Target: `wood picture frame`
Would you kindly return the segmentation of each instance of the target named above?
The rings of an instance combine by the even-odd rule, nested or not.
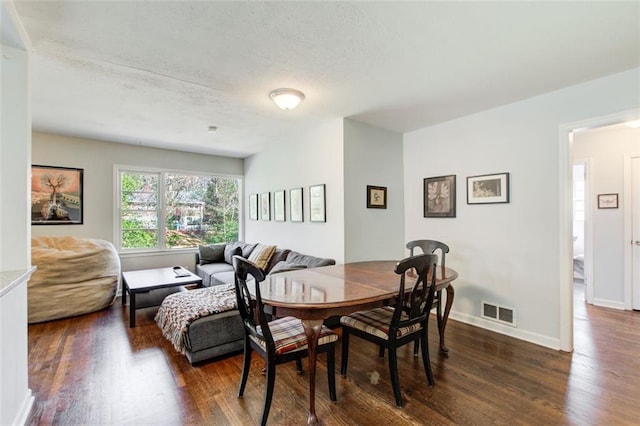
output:
[[[313,185],[309,187],[309,205],[310,222],[326,222],[326,201],[325,184],[321,184],[317,185]]]
[[[31,225],[83,225],[83,169],[40,165],[32,165],[31,172]]]
[[[252,220],[258,220],[259,210],[259,206],[258,195],[257,193],[255,194],[251,194],[249,197],[249,219]]]
[[[303,188],[303,187],[290,189],[289,194],[289,204],[290,222],[304,222],[304,217]]]
[[[265,193],[261,193],[260,200],[260,212],[261,212],[260,216],[262,221],[269,221],[271,220],[270,213],[271,208],[270,207],[270,192],[263,192]]]
[[[499,173],[467,177],[467,204],[485,204],[510,203],[509,173]]]
[[[367,208],[387,209],[387,187],[367,185]]]
[[[619,208],[618,193],[612,193],[608,194],[598,194],[597,199],[598,205],[598,209],[615,209]]]
[[[285,209],[285,190],[274,191],[274,221],[283,222],[286,220]]]
[[[456,217],[456,175],[448,175],[444,176],[425,178],[423,185],[423,215],[427,218],[451,218]]]

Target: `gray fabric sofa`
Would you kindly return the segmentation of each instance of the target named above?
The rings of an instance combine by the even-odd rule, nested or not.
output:
[[[235,309],[230,311],[208,315],[191,322],[188,327],[186,339],[186,351],[185,355],[191,364],[197,363],[234,352],[241,351],[243,347],[244,332],[238,311]],[[234,283],[234,273],[230,258],[237,254],[249,259],[257,244],[236,242],[235,243],[201,246],[196,256],[196,274],[202,278],[204,287],[209,287]],[[286,249],[276,248],[264,269],[267,274],[271,274],[290,270],[335,265],[335,259],[314,257]]]

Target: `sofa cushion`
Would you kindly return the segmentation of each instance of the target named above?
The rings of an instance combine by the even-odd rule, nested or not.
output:
[[[285,261],[287,257],[291,250],[289,249],[284,249],[276,248],[276,250],[272,256],[265,270],[265,272],[269,273],[273,268],[275,265],[282,261]]]
[[[230,271],[233,275],[233,266],[229,264],[225,263],[209,263],[211,264],[196,265],[196,274],[203,279],[203,286],[208,287],[216,284],[212,284],[212,274],[218,274],[228,272]],[[232,279],[231,283],[234,281]]]
[[[308,268],[307,267],[306,265],[288,263],[284,261],[280,261],[270,270],[269,274],[274,274],[278,273]]]
[[[202,265],[212,263],[220,262],[224,262],[225,260],[224,256],[225,252],[226,243],[203,245],[198,246],[199,256],[199,264]]]
[[[260,269],[265,270],[267,267],[271,258],[276,250],[276,246],[271,245],[257,244],[249,256],[248,260],[256,264]]]
[[[286,258],[286,262],[292,264],[305,265],[309,268],[325,266],[331,265],[335,265],[335,260],[328,258],[320,258],[312,256],[306,255],[293,251],[291,251]]]
[[[229,271],[219,272],[214,274],[210,276],[210,286],[215,286],[227,284],[234,284],[235,278],[235,272],[233,269]]]
[[[233,256],[238,255],[242,256],[242,247],[238,244],[242,244],[244,243],[233,242],[235,243],[231,243],[227,244],[224,250],[224,262],[225,262],[230,265],[232,264],[232,260]]]
[[[255,248],[258,244],[256,243],[241,243],[240,246],[242,250],[242,254],[241,255],[247,260]]]

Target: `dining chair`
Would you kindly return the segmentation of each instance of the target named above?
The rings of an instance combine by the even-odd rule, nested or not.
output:
[[[265,425],[268,417],[275,383],[275,366],[281,364],[295,360],[298,372],[302,372],[300,360],[308,356],[307,338],[305,334],[301,320],[291,317],[278,318],[268,321],[265,313],[259,285],[265,278],[264,271],[252,262],[237,255],[232,258],[235,275],[235,284],[237,304],[244,327],[245,336],[244,343],[244,356],[241,380],[237,396],[242,399],[248,377],[251,363],[252,351],[257,352],[265,361],[266,385],[263,408],[260,424]],[[330,399],[336,402],[335,369],[335,346],[339,336],[323,325],[318,340],[317,353],[327,353],[327,368]],[[251,295],[248,286],[255,287],[255,299]]]
[[[350,336],[353,335],[374,343],[380,347],[389,350],[389,368],[391,381],[397,406],[402,407],[404,404],[400,389],[397,364],[397,348],[411,342],[421,341],[423,363],[429,386],[435,385],[430,360],[428,342],[428,324],[430,309],[434,300],[437,256],[433,254],[422,254],[406,258],[397,263],[395,267],[395,273],[400,275],[400,283],[394,306],[387,306],[366,311],[362,311],[341,317],[342,331],[342,350],[341,375],[346,376],[348,360],[348,351]],[[406,272],[415,268],[415,281],[408,292],[405,283],[406,278],[411,279]]]
[[[446,255],[449,251],[449,246],[441,241],[424,239],[422,240],[416,240],[410,241],[406,244],[406,248],[410,250],[410,256],[413,256],[415,248],[420,248],[422,252],[428,254],[433,253],[438,254],[439,250],[439,266],[446,267]],[[432,308],[436,307],[437,321],[439,333],[442,333],[442,323],[443,319],[442,310],[442,289],[435,292],[434,302]],[[418,356],[418,342],[414,347],[414,356]],[[382,349],[380,355],[383,356]]]

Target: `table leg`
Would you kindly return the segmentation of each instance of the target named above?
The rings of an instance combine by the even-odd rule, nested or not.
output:
[[[122,293],[121,300],[123,306],[126,305],[127,296],[126,295],[127,288],[126,285],[124,278],[122,278],[122,288],[121,295]]]
[[[446,353],[449,351],[445,344],[445,330],[449,314],[453,303],[454,297],[454,287],[450,284],[446,287],[447,297],[443,318],[442,316],[442,323],[438,325],[440,325],[439,335],[440,337],[440,348],[441,352]]]
[[[130,304],[129,308],[130,322],[130,328],[136,327],[135,326],[135,297],[136,293],[131,291],[130,296]]]
[[[316,372],[317,349],[318,339],[323,322],[323,320],[302,320],[303,325],[308,344],[309,372],[309,412],[307,424],[310,425],[314,425],[318,424],[318,419],[315,410],[315,394]]]

